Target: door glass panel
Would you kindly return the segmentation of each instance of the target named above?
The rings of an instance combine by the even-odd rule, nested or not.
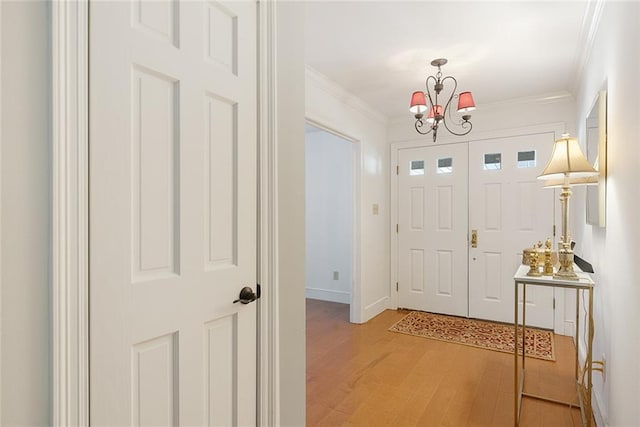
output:
[[[534,149],[530,151],[519,151],[517,154],[517,168],[530,168],[536,166],[536,153]]]
[[[492,153],[488,154],[484,154],[484,162],[483,169],[486,170],[497,170],[501,169],[501,153]]]
[[[439,158],[437,161],[437,173],[439,174],[443,174],[452,173],[453,171],[452,160],[454,160],[450,157],[445,157],[447,158]]]
[[[424,160],[414,160],[410,161],[410,171],[409,175],[424,175],[425,172],[424,167]]]

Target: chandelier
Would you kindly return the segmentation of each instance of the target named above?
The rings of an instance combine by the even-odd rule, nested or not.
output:
[[[458,80],[451,76],[442,77],[441,67],[448,62],[445,58],[431,60],[431,65],[438,68],[436,75],[428,76],[425,82],[427,92],[417,91],[412,94],[410,108],[416,120],[415,128],[418,133],[425,135],[433,132],[433,142],[436,142],[438,129],[442,124],[450,134],[458,136],[466,135],[472,130],[471,115],[464,114],[459,118],[453,118],[451,112],[451,103],[455,96],[458,100],[457,113],[465,113],[475,109],[475,104],[471,92],[467,91],[455,95]],[[451,93],[444,105],[438,99],[445,84],[449,79],[453,85]],[[430,80],[433,85],[433,90],[429,89]],[[427,118],[424,120],[424,114],[428,111]]]

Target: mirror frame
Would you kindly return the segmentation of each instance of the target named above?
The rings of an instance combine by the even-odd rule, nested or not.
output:
[[[595,226],[606,227],[606,186],[607,164],[607,90],[601,90],[597,95],[588,113],[585,121],[586,151],[587,157],[589,161],[599,172],[597,186],[588,186],[586,190],[586,223]],[[597,122],[597,134],[594,130],[594,126]]]

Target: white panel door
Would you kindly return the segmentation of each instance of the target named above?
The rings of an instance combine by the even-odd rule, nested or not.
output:
[[[113,426],[218,425],[255,425],[256,418],[256,304],[234,304],[242,287],[256,284],[256,3],[249,1],[136,1],[92,2],[90,9],[90,412],[92,424]]]
[[[450,144],[399,150],[398,193],[399,197],[398,252],[398,307],[462,316],[467,316],[468,299],[467,282],[467,144]]]
[[[469,225],[470,233],[477,229],[477,248],[469,247],[469,313],[470,317],[513,323],[514,307],[514,292],[513,275],[521,261],[522,251],[525,247],[531,247],[533,243],[553,236],[554,191],[543,187],[543,182],[536,179],[546,164],[554,142],[554,133],[539,134],[478,141],[469,143]],[[553,289],[544,287],[528,287],[527,292],[527,324],[553,329],[554,314],[553,305]]]

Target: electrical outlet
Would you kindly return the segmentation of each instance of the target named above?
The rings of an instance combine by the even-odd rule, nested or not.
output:
[[[334,271],[333,274],[333,280],[339,280],[339,273],[338,271]]]
[[[600,372],[602,377],[602,381],[605,382],[606,380],[606,358],[604,353],[603,352],[601,359],[602,360],[598,360],[592,361],[592,366],[591,370]]]

